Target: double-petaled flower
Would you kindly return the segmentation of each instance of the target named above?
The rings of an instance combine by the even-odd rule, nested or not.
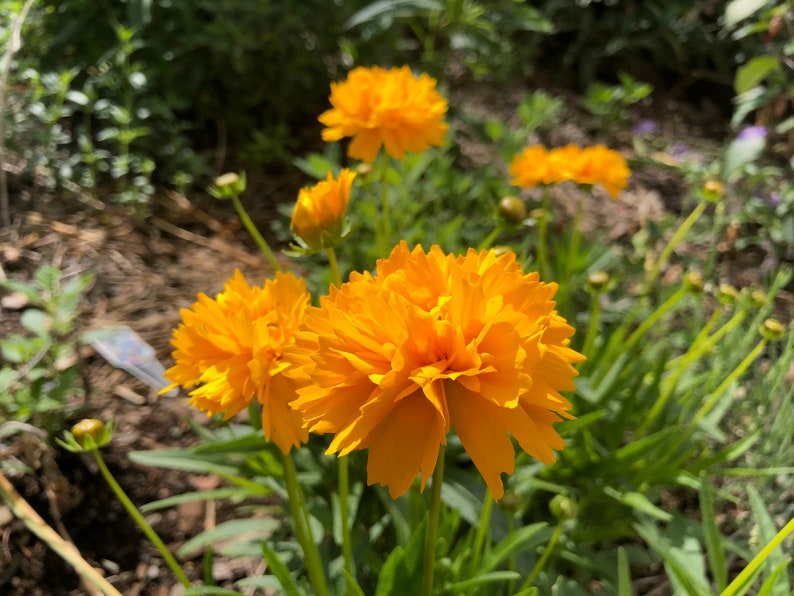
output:
[[[348,149],[349,156],[370,163],[374,161],[383,146],[387,154],[397,159],[403,159],[405,153],[420,153],[432,146],[440,146],[449,127],[443,120],[448,107],[447,102],[436,90],[436,80],[423,73],[417,78],[407,66],[387,70],[376,66],[371,68],[359,67],[352,70],[345,81],[331,84],[330,102],[333,107],[319,116],[319,121],[326,127],[322,132],[323,141],[335,142],[347,137],[353,137]]]
[[[334,178],[332,173],[328,172],[326,179],[310,187],[304,187],[299,191],[291,220],[291,230],[306,250],[314,252],[334,246],[344,234],[344,219],[347,209],[352,185],[356,175],[348,169],[342,169],[338,178]]]
[[[289,273],[276,272],[275,279],[267,279],[263,287],[250,287],[239,270],[234,275],[214,299],[200,292],[192,308],[180,310],[182,322],[173,333],[172,341],[175,364],[166,371],[166,377],[174,383],[164,392],[178,385],[190,390],[189,404],[210,414],[223,413],[227,419],[236,414],[256,399],[262,406],[262,425],[266,438],[273,441],[284,454],[308,439],[300,414],[288,406],[288,402],[296,398],[294,382],[284,374],[290,365],[283,357],[284,350],[293,342],[293,335],[302,318],[310,299],[304,280]]]
[[[368,449],[368,482],[386,485],[394,498],[405,493],[419,473],[422,489],[434,470],[440,450],[450,432],[455,432],[496,499],[504,494],[501,474],[513,472],[515,454],[510,434],[527,453],[544,462],[552,462],[564,443],[551,424],[569,416],[570,403],[559,392],[573,389],[574,363],[585,359],[568,345],[574,330],[555,310],[556,285],[541,282],[537,273],[525,274],[511,252],[499,256],[493,251],[470,251],[463,257],[445,253],[438,247],[409,249],[404,242],[394,249],[388,259],[378,261],[375,273],[352,274],[350,281],[320,300],[320,307],[309,307],[293,344],[284,355],[291,365],[286,373],[302,386],[291,405],[301,413],[310,432],[334,434],[327,452],[344,455],[358,449]]]

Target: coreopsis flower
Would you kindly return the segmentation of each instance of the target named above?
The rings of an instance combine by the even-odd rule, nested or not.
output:
[[[406,152],[417,153],[422,152],[432,146],[441,146],[449,125],[442,120],[448,108],[447,101],[436,91],[436,80],[424,73],[417,78],[407,66],[387,70],[376,66],[371,68],[359,67],[352,70],[345,81],[331,84],[330,102],[333,107],[319,116],[319,121],[327,127],[321,132],[323,140],[332,142],[347,137],[353,137],[348,149],[348,156],[367,162],[373,163],[382,145],[389,156],[402,160]]]
[[[513,158],[509,167],[509,172],[512,177],[511,184],[525,188],[530,188],[542,184],[547,184],[550,177],[548,173],[548,152],[546,148],[542,146],[528,146],[520,153]]]
[[[513,473],[515,455],[511,434],[523,450],[543,462],[552,462],[564,443],[552,425],[563,418],[570,418],[570,404],[559,392],[573,389],[574,364],[585,359],[568,345],[574,331],[556,311],[553,297],[558,286],[541,282],[536,272],[524,274],[512,251],[498,256],[494,250],[477,252],[472,249],[463,257],[445,253],[438,247],[409,249],[404,241],[394,249],[388,259],[378,261],[375,273],[352,274],[349,282],[320,299],[320,307],[309,307],[295,341],[284,355],[293,364],[287,372],[303,385],[291,405],[302,413],[309,431],[334,434],[327,452],[345,455],[356,449],[368,449],[368,482],[387,486],[393,498],[405,493],[419,473],[422,489],[435,467],[440,449],[454,430],[496,499],[503,497],[502,473]]]
[[[578,168],[572,179],[579,184],[600,184],[612,198],[616,198],[628,183],[630,172],[625,160],[619,153],[602,145],[597,145],[583,149],[578,164]]]
[[[332,172],[328,172],[326,180],[321,181],[311,187],[301,188],[291,217],[291,230],[310,251],[318,251],[336,244],[343,235],[343,221],[347,210],[351,188],[357,173],[345,168],[341,170],[338,178],[334,179]]]
[[[172,335],[174,364],[164,375],[174,383],[163,392],[180,385],[189,390],[189,404],[209,414],[222,413],[228,419],[257,399],[262,407],[262,425],[266,438],[273,441],[285,455],[294,446],[298,446],[308,438],[300,414],[287,405],[296,396],[294,384],[284,373],[290,364],[283,358],[284,349],[290,344],[310,299],[304,280],[289,273],[277,272],[274,279],[267,279],[263,287],[249,286],[242,274],[236,270],[233,277],[227,281],[222,292],[213,299],[201,292],[191,308],[180,310],[182,321]]]

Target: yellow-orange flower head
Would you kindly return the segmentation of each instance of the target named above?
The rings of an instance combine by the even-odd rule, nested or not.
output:
[[[347,210],[351,188],[357,174],[345,168],[341,170],[338,179],[334,179],[332,173],[328,172],[326,179],[311,187],[302,188],[299,192],[291,220],[291,230],[311,250],[318,251],[336,244],[343,233],[343,221]]]
[[[552,449],[561,449],[564,443],[551,424],[569,416],[570,404],[559,392],[574,389],[572,378],[577,374],[572,364],[585,358],[568,346],[574,330],[555,310],[553,299],[557,286],[540,282],[537,273],[524,274],[512,251],[499,256],[492,250],[477,252],[472,249],[464,256],[446,254],[436,245],[427,252],[420,246],[411,251],[403,241],[387,259],[378,262],[375,274],[351,274],[351,280],[321,299],[319,307],[309,307],[293,346],[284,355],[293,364],[288,373],[303,384],[292,406],[301,412],[310,431],[335,434],[327,451],[344,455],[356,449],[368,449],[368,482],[387,486],[393,498],[405,493],[420,472],[422,489],[435,467],[440,448],[453,428],[496,499],[504,495],[501,473],[513,473],[515,454],[510,434],[526,452],[547,464],[555,459]]]
[[[200,292],[192,308],[180,310],[182,321],[174,332],[172,341],[175,364],[166,371],[166,377],[175,384],[191,390],[189,404],[209,414],[224,413],[227,419],[236,414],[256,398],[262,406],[262,425],[266,438],[273,441],[284,454],[308,439],[300,414],[287,405],[295,396],[295,384],[283,374],[290,364],[282,358],[284,349],[293,342],[293,335],[301,320],[310,299],[304,280],[289,273],[277,273],[274,279],[266,281],[264,287],[250,287],[240,271],[235,271],[234,276],[225,283],[224,290],[213,299]]]
[[[447,101],[436,91],[436,80],[424,73],[417,78],[407,66],[387,70],[376,66],[371,68],[359,67],[352,70],[345,81],[331,84],[330,102],[333,107],[319,116],[319,121],[327,127],[321,132],[323,140],[333,142],[346,137],[353,137],[348,149],[349,156],[369,163],[373,163],[382,145],[390,156],[402,160],[406,152],[420,153],[432,146],[441,146],[449,125],[442,120],[448,108]]]
[[[582,148],[573,144],[549,150],[541,146],[529,146],[513,158],[509,170],[512,178],[510,183],[527,189],[539,185],[549,185],[569,181],[584,185],[601,184],[611,197],[616,198],[628,183],[630,172],[625,160],[619,153],[602,145]]]

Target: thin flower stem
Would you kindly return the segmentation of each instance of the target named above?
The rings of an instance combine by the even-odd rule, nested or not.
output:
[[[296,535],[303,551],[307,572],[316,596],[328,596],[329,592],[317,544],[312,535],[307,508],[298,482],[296,469],[293,460],[287,455],[283,455],[282,460],[283,464],[285,484],[288,496],[288,504],[295,529]]]
[[[598,334],[601,305],[600,307],[600,292],[593,291],[591,297],[590,313],[591,313],[587,334],[581,353],[590,359],[595,344],[595,340]]]
[[[706,263],[703,274],[705,278],[709,278],[713,272],[716,262],[717,251],[718,243],[719,231],[723,224],[723,220],[725,211],[725,205],[724,201],[720,201],[716,206],[713,220],[711,244],[708,257]]]
[[[658,260],[646,279],[647,286],[650,287],[656,280],[660,274],[662,268],[666,263],[675,248],[678,245],[706,208],[706,201],[701,201],[679,227],[664,248]]]
[[[547,187],[544,187],[541,207],[542,215],[538,224],[538,241],[537,250],[538,270],[541,280],[544,280],[544,275],[548,273],[548,269],[546,243],[547,229],[549,214],[549,192]]]
[[[178,563],[162,540],[125,493],[122,488],[115,479],[106,465],[98,449],[95,448],[91,450],[99,467],[101,473],[105,480],[124,507],[129,514],[141,529],[149,540],[158,550],[166,563],[171,569],[182,585],[186,587],[190,587],[190,582]]]
[[[382,220],[381,225],[382,230],[379,244],[380,256],[386,257],[391,241],[391,232],[390,211],[388,187],[388,179],[389,163],[387,154],[383,151],[381,165],[382,169],[381,174],[382,191],[381,202],[381,216]]]
[[[489,490],[486,489],[478,527],[475,537],[473,548],[473,556],[471,565],[474,570],[478,567],[484,553],[485,545],[485,540],[489,533],[491,511],[493,506],[494,500]]]
[[[578,253],[581,239],[581,223],[583,212],[583,203],[581,194],[580,193],[577,203],[577,208],[574,220],[573,227],[569,244],[568,253],[566,257],[565,272],[564,278],[559,282],[566,285],[573,274],[574,262]]]
[[[442,444],[440,448],[434,474],[433,472],[429,511],[425,539],[421,596],[429,596],[433,595],[435,555],[441,507],[441,498],[444,470],[444,460],[445,448]]]
[[[623,345],[625,350],[629,349],[642,338],[649,329],[663,316],[679,302],[690,290],[685,286],[681,286],[673,295],[646,318],[643,322],[628,338]]]
[[[349,456],[337,456],[338,468],[338,477],[340,508],[341,527],[342,535],[342,547],[344,563],[344,567],[350,579],[355,578],[355,572],[352,549],[352,543],[349,519]]]
[[[487,250],[490,249],[493,243],[502,231],[502,227],[500,225],[496,225],[486,238],[482,241],[478,248],[479,251]]]
[[[561,534],[563,520],[559,520],[552,536],[543,553],[526,579],[523,584],[520,591],[522,592],[532,586],[537,577],[542,570],[554,549],[555,548]]]
[[[342,284],[340,272],[337,259],[333,247],[326,247],[326,253],[329,261],[329,265],[331,270],[333,282],[336,287],[340,288]]]
[[[751,577],[759,566],[764,562],[774,549],[778,547],[788,535],[794,532],[794,518],[792,518],[750,562],[728,586],[722,591],[720,596],[732,596],[738,592],[743,586],[746,581]]]
[[[231,198],[236,211],[246,229],[265,256],[275,271],[280,271],[281,268],[272,250],[267,242],[258,230],[253,222],[245,210],[236,192],[231,197]]]

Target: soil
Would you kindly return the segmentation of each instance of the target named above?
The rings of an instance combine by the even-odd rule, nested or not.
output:
[[[179,308],[189,307],[198,292],[215,295],[237,267],[251,283],[259,283],[271,273],[229,205],[200,196],[189,199],[165,190],[154,200],[154,214],[141,222],[108,202],[76,195],[55,197],[11,179],[12,226],[0,229],[0,277],[27,280],[40,263],[56,264],[68,277],[87,270],[95,274],[80,319],[80,331],[116,324],[128,325],[154,348],[160,361],[169,366],[171,330],[179,323]],[[16,488],[54,528],[64,528],[84,558],[124,594],[162,596],[182,593],[181,585],[115,499],[89,456],[70,454],[28,432],[0,441],[0,457],[20,459],[34,471],[11,478]],[[205,415],[187,407],[185,397],[166,397],[106,361],[87,346],[83,351],[86,394],[74,419],[90,417],[116,421],[117,431],[112,443],[103,450],[108,466],[136,504],[140,504],[213,484],[218,479],[136,465],[127,458],[130,451],[189,445],[197,440],[187,421],[209,424]],[[0,593],[12,596],[86,594],[73,570],[0,505]],[[663,171],[635,179],[618,204],[619,217],[594,211],[586,220],[615,238],[624,238],[676,206],[669,199],[680,195],[680,181]],[[146,516],[173,553],[187,540],[230,514],[219,504],[186,504]],[[460,92],[481,115],[511,113],[520,96],[480,89]],[[274,196],[285,202],[291,201],[303,179],[294,175],[255,181],[247,197]],[[218,559],[213,573],[221,586],[232,587],[233,581],[262,570]],[[251,215],[263,230],[276,215],[273,201],[261,202],[248,198]],[[568,124],[561,127],[553,144],[568,141],[588,142],[593,139],[585,129]],[[15,330],[24,304],[0,309],[0,334]],[[199,553],[180,559],[189,579],[200,579],[203,558]],[[464,137],[463,158],[478,162],[486,158],[481,147]],[[763,271],[755,270],[758,279],[736,279],[741,285],[762,279]],[[559,209],[572,210],[561,190]],[[734,270],[747,277],[748,267],[740,266]],[[691,122],[702,122],[694,109]],[[610,145],[627,147],[619,139]]]

